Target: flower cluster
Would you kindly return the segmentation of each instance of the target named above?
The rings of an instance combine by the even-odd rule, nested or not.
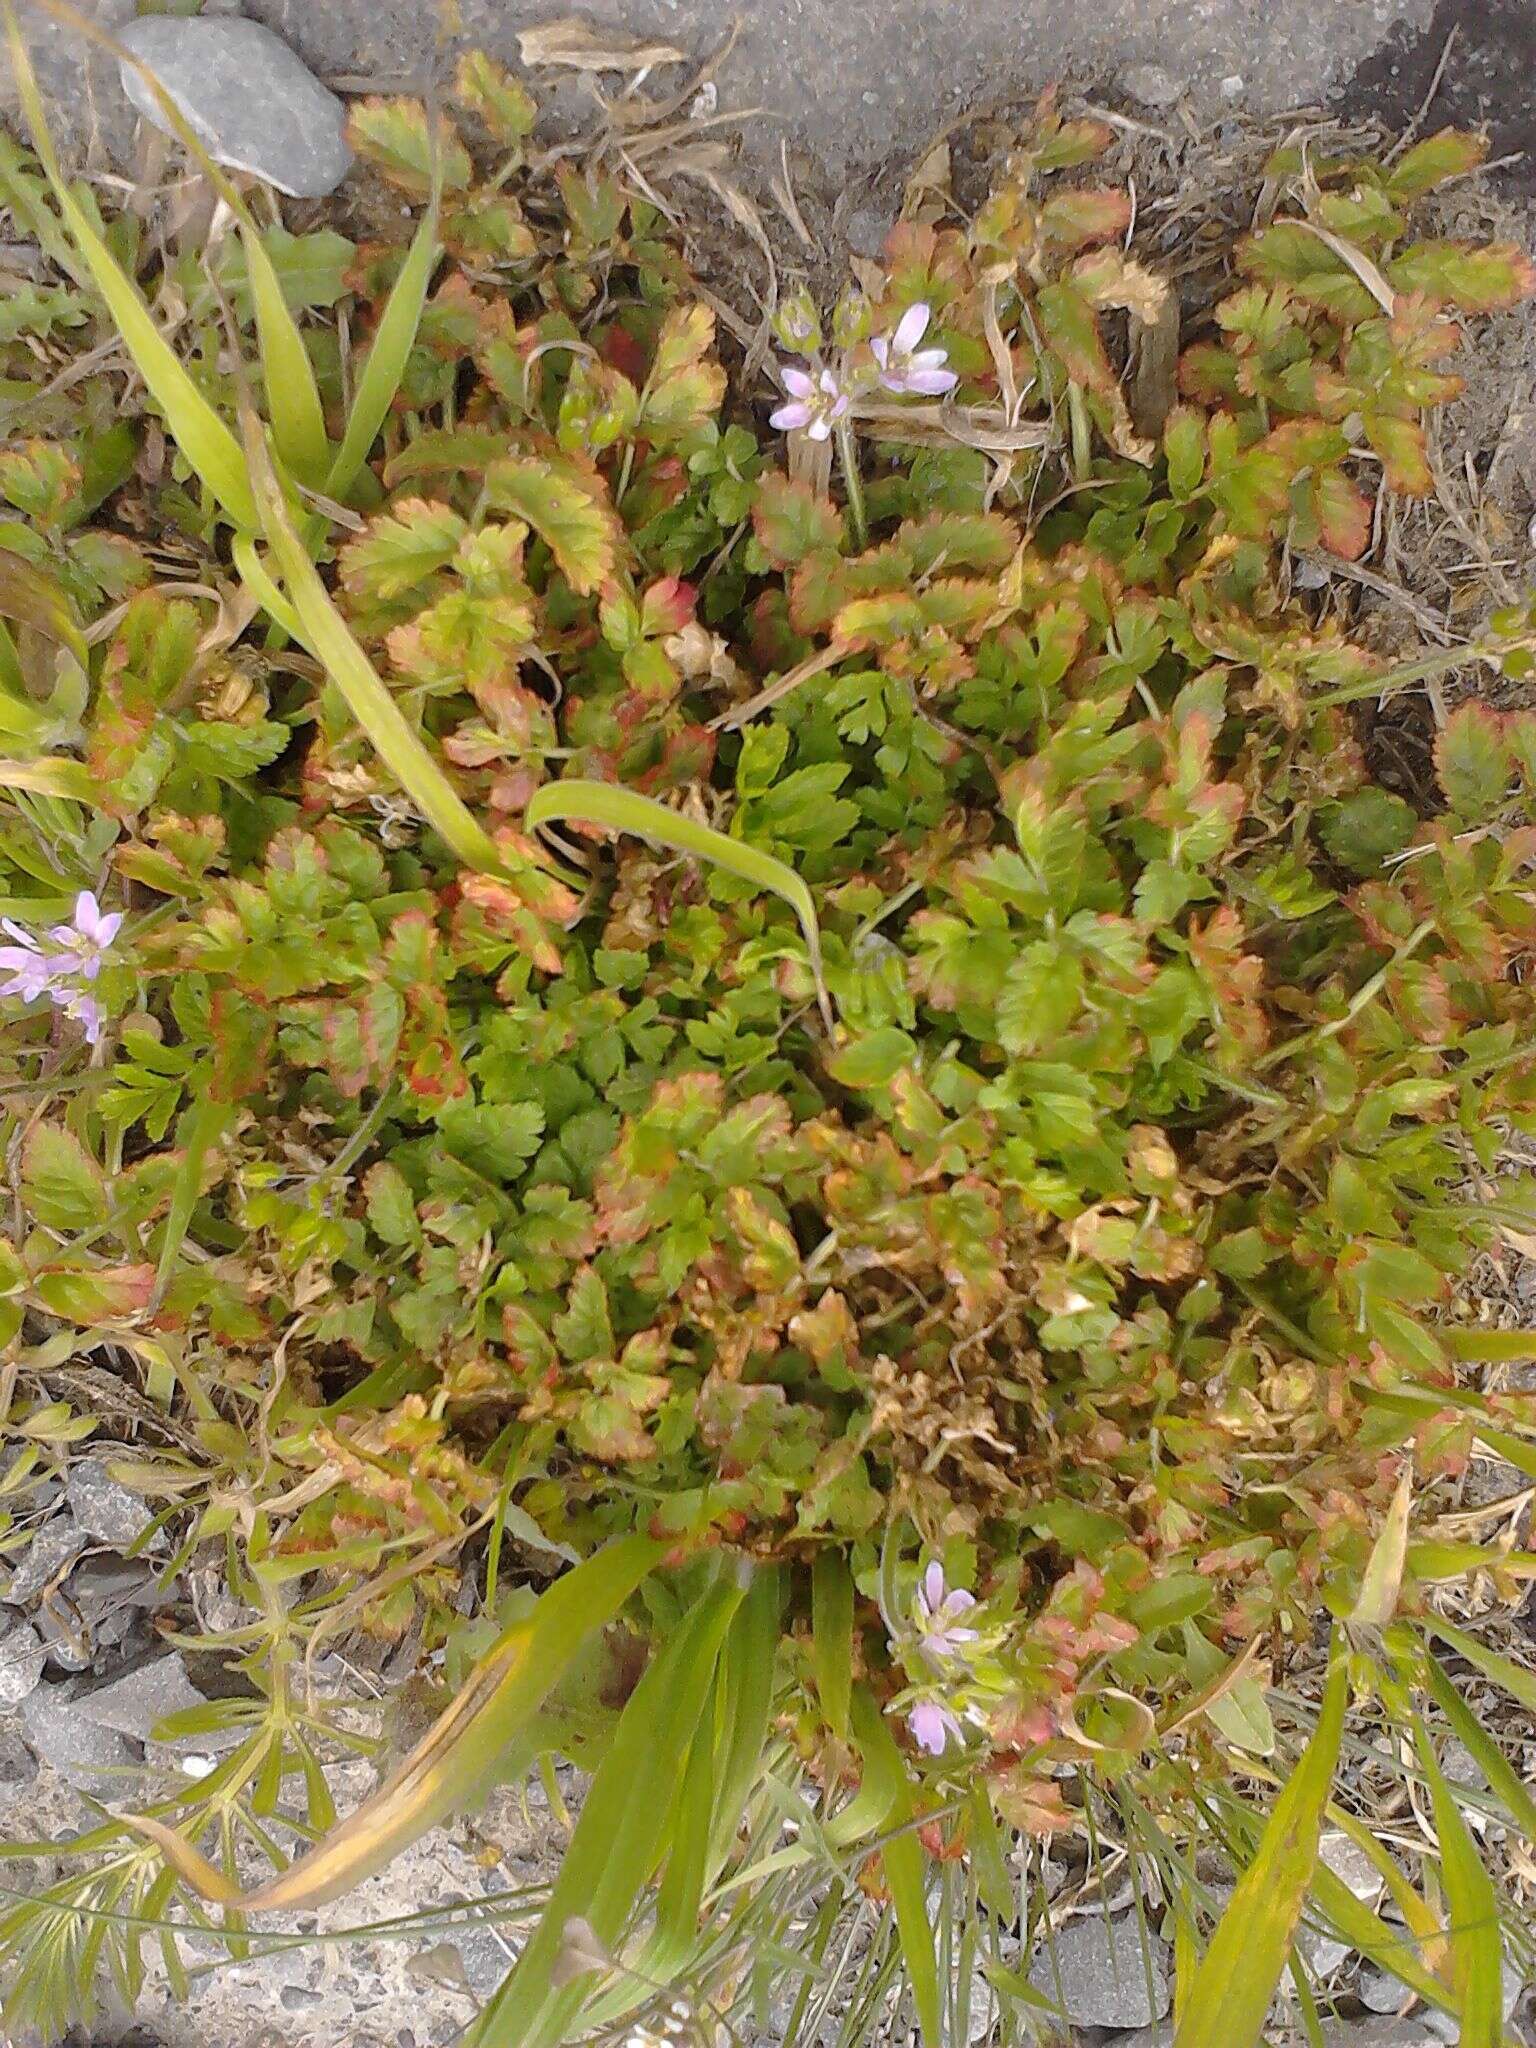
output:
[[[927,1565],[914,1600],[917,1651],[939,1679],[966,1663],[974,1645],[980,1641],[980,1631],[962,1621],[977,1606],[974,1596],[962,1589],[948,1587],[943,1566],[936,1559]],[[919,1749],[932,1756],[942,1755],[950,1744],[964,1739],[965,1722],[980,1720],[973,1712],[963,1716],[944,1700],[930,1696],[918,1698],[908,1710],[907,1727]]]
[[[921,347],[932,318],[930,306],[920,301],[908,307],[891,334],[874,336],[868,344],[873,367],[850,368],[846,359],[837,371],[823,364],[811,372],[785,363],[778,372],[788,397],[770,416],[770,424],[784,431],[801,430],[814,440],[827,440],[835,424],[848,416],[861,389],[878,384],[893,395],[944,396],[956,389],[958,374],[947,367],[947,350],[940,346]],[[780,321],[781,338],[789,335],[802,350],[815,347],[820,328],[797,307],[794,322]]]
[[[0,995],[32,1002],[45,997],[83,1028],[87,1041],[94,1045],[101,1036],[102,1015],[93,989],[110,948],[123,922],[123,913],[103,913],[94,893],[83,891],[76,898],[71,922],[52,927],[40,938],[9,919],[0,919],[0,926],[17,944],[0,947],[0,973],[10,977],[0,985]]]

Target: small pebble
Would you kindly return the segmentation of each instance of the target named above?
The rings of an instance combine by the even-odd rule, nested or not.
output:
[[[115,32],[123,46],[154,73],[210,156],[232,169],[250,172],[292,197],[325,197],[339,185],[354,161],[344,135],[345,110],[341,101],[316,79],[292,48],[259,23],[240,18],[143,15],[122,24]],[[156,94],[131,64],[120,65],[122,87],[135,108],[155,127],[171,132]]]
[[[1121,85],[1126,93],[1144,106],[1157,111],[1169,109],[1176,104],[1181,95],[1182,87],[1178,79],[1160,66],[1153,64],[1131,66],[1121,74]]]
[[[21,1560],[4,1595],[5,1602],[14,1606],[27,1604],[66,1572],[69,1565],[87,1546],[89,1539],[85,1531],[79,1528],[71,1514],[67,1512],[55,1516],[32,1536],[21,1556]]]
[[[1233,73],[1223,78],[1220,83],[1220,90],[1223,97],[1229,101],[1234,102],[1241,99],[1246,89],[1246,81],[1242,74]]]
[[[118,1550],[127,1549],[144,1531],[153,1518],[142,1497],[112,1476],[105,1457],[87,1457],[74,1464],[66,1479],[66,1498],[78,1526],[95,1540]]]
[[[21,1620],[14,1622],[0,1634],[0,1705],[15,1706],[29,1697],[41,1682],[47,1652],[37,1633],[29,1622]]]

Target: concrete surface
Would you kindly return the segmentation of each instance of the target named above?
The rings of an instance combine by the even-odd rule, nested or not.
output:
[[[665,38],[701,57],[716,47],[740,15],[740,38],[717,74],[722,108],[765,110],[748,128],[750,146],[775,156],[780,133],[834,177],[912,152],[939,125],[962,112],[1038,88],[1057,76],[1107,87],[1132,66],[1155,64],[1185,84],[1197,116],[1239,104],[1260,112],[1327,98],[1371,62],[1400,65],[1430,37],[1434,0],[1051,0],[661,0],[592,0],[580,10],[592,21]],[[548,0],[457,0],[455,32],[444,29],[446,7],[435,0],[248,0],[244,10],[287,37],[323,78],[401,87],[421,86],[458,47],[478,45],[504,56],[515,56],[517,29],[570,10]],[[78,129],[93,132],[109,156],[122,156],[132,122],[110,61],[96,51],[82,64],[78,38],[47,18],[38,0],[21,0],[46,86]],[[76,0],[101,25],[111,28],[136,12],[135,0]],[[1471,17],[1497,12],[1505,0],[1459,0]],[[1513,0],[1510,13],[1530,17],[1530,0]]]

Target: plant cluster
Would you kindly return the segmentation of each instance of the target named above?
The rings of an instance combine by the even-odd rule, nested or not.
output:
[[[1435,1582],[1478,1568],[1511,1585],[1533,1561],[1439,1540],[1408,1509],[1482,1439],[1534,1470],[1530,1403],[1458,1385],[1453,1283],[1523,1203],[1494,1179],[1502,1133],[1536,1131],[1531,866],[1536,854],[1536,714],[1457,706],[1418,807],[1372,780],[1359,707],[1467,652],[1387,671],[1290,591],[1288,550],[1365,552],[1377,493],[1431,487],[1423,414],[1454,395],[1458,319],[1516,305],[1536,283],[1519,252],[1416,235],[1411,209],[1480,150],[1448,133],[1380,165],[1275,159],[1278,216],[1234,249],[1232,289],[1181,361],[1173,408],[1127,399],[1118,338],[1167,328],[1170,288],[1127,249],[1128,194],[1086,181],[1114,134],[1045,104],[973,221],[899,223],[874,284],[821,319],[805,301],[780,308],[782,400],[730,387],[713,320],[655,206],[594,166],[528,170],[534,103],[513,77],[472,58],[458,74],[459,126],[402,100],[361,105],[353,145],[425,218],[409,251],[257,226],[156,273],[134,225],[10,151],[7,201],[61,280],[6,308],[0,573],[6,1104],[23,1222],[0,1255],[6,1341],[114,1356],[187,1421],[192,1447],[122,1461],[191,1555],[216,1543],[257,1616],[238,1644],[267,1706],[218,1778],[97,1839],[121,1909],[159,1910],[177,1878],[236,1896],[238,1813],[264,1848],[319,1740],[295,1705],[304,1650],[342,1625],[464,1652],[457,1588],[489,1532],[488,1615],[518,1553],[536,1575],[584,1559],[511,1626],[553,1688],[585,1637],[624,1614],[660,1645],[628,1712],[604,1718],[592,1801],[549,1912],[478,2039],[551,2039],[608,2011],[569,1957],[572,1914],[606,1957],[665,1860],[644,1982],[692,1969],[767,1745],[821,1785],[839,1848],[876,1839],[923,2025],[938,1999],[919,1849],[978,1859],[1001,1825],[1047,1836],[1121,1795],[1175,1838],[1196,1826],[1190,1766],[1230,1781],[1276,1746],[1260,1665],[1332,1615],[1351,1629],[1356,1683],[1398,1698],[1443,1676],[1417,1631]],[[465,1684],[453,1727],[563,1738],[502,1636]],[[1461,2010],[1460,1944],[1425,1963],[1369,1911],[1349,1935],[1422,1994]],[[1285,1817],[1316,1826],[1339,1738],[1343,1661]],[[23,1956],[98,1955],[102,1932],[62,1913],[10,1927]],[[104,305],[130,353],[68,383],[51,372],[104,331]],[[1507,614],[1487,643],[1522,674],[1532,622]],[[619,1797],[638,1769],[677,1789],[642,1820]],[[411,1787],[348,1844],[431,1816]],[[136,275],[180,314],[173,356],[137,294]],[[1408,1925],[1456,1907],[1450,1857]],[[1277,1922],[1277,1974],[1310,1870]],[[130,355],[154,404],[121,405]],[[218,1822],[223,1876],[194,1853]]]

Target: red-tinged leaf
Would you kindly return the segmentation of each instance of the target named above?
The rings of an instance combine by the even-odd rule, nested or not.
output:
[[[0,496],[43,526],[59,525],[81,488],[81,469],[71,452],[59,443],[35,437],[0,452]]]
[[[1433,488],[1425,430],[1418,419],[1405,419],[1369,410],[1363,417],[1366,438],[1381,460],[1386,481],[1393,490],[1409,495],[1424,496]]]
[[[1086,117],[1062,123],[1052,134],[1028,146],[1038,169],[1047,171],[1079,167],[1100,157],[1113,147],[1117,139],[1115,128],[1102,121]]]
[[[1387,180],[1387,190],[1393,199],[1401,201],[1417,199],[1448,180],[1468,175],[1486,160],[1489,149],[1488,137],[1448,128],[1415,145],[1394,166]]]
[[[639,430],[656,446],[671,446],[693,434],[717,412],[724,397],[727,379],[722,366],[707,359],[714,340],[715,316],[707,306],[698,303],[673,308],[664,319],[642,398]]]
[[[473,164],[448,116],[439,112],[435,139],[429,129],[426,108],[419,99],[373,97],[353,102],[347,117],[347,137],[354,151],[377,168],[384,177],[413,199],[426,200],[432,192],[434,156],[440,161],[443,187],[449,194],[467,189],[473,176]]]
[[[1500,713],[1479,699],[1468,699],[1456,708],[1438,734],[1435,743],[1435,764],[1442,791],[1454,811],[1463,819],[1479,822],[1495,814],[1507,799],[1514,770],[1514,754]]]
[[[364,532],[342,549],[339,560],[342,580],[347,589],[385,600],[397,598],[449,563],[468,529],[466,522],[446,504],[422,499],[407,499],[369,522]]]
[[[648,639],[679,633],[689,624],[694,615],[696,596],[694,586],[678,577],[670,577],[656,581],[646,589],[641,602],[641,631]]]
[[[1536,266],[1525,252],[1511,242],[1477,246],[1449,241],[1429,241],[1411,246],[1385,267],[1390,281],[1400,292],[1421,293],[1434,303],[1455,305],[1467,311],[1484,312],[1511,309],[1536,293]]]
[[[523,141],[532,131],[537,115],[537,104],[527,87],[506,68],[478,50],[461,55],[455,75],[453,97],[472,111],[497,143],[510,150]]]
[[[225,1104],[247,1103],[257,1092],[266,1072],[275,1027],[270,1011],[246,995],[225,987],[216,989],[210,1001],[211,1069],[207,1091],[213,1100]]]
[[[534,256],[538,243],[516,197],[487,188],[475,193],[465,205],[451,210],[443,217],[442,238],[452,253],[468,260],[484,259],[497,263],[522,263]]]
[[[1341,469],[1331,468],[1314,478],[1311,493],[1311,505],[1322,539],[1334,553],[1346,560],[1357,560],[1365,551],[1371,535],[1372,511],[1370,502]]]
[[[36,1275],[32,1287],[39,1301],[53,1313],[87,1327],[131,1320],[148,1308],[154,1293],[157,1269],[151,1263],[84,1269],[46,1267]]]
[[[1231,351],[1215,343],[1196,343],[1183,352],[1179,359],[1178,380],[1180,393],[1206,407],[1239,399],[1242,394],[1239,363]]]
[[[757,542],[775,569],[789,568],[813,554],[835,554],[843,540],[843,519],[828,497],[818,497],[808,484],[773,471],[761,479],[751,515]]]
[[[1041,210],[1041,231],[1051,241],[1068,248],[1081,248],[1116,239],[1126,231],[1132,219],[1132,204],[1128,192],[1110,189],[1063,192],[1049,199]]]
[[[928,576],[940,570],[1001,571],[1012,561],[1019,540],[1011,522],[997,514],[949,512],[932,514],[903,523],[894,543],[907,556],[914,576]]]
[[[1037,312],[1048,342],[1069,378],[1099,401],[1108,439],[1117,452],[1141,462],[1150,462],[1156,445],[1136,434],[1118,376],[1109,360],[1094,307],[1075,285],[1060,283],[1044,286],[1037,295]]]
[[[422,476],[438,474],[452,476],[482,474],[507,454],[507,433],[498,429],[459,427],[455,429],[433,430],[414,436],[385,466],[384,481],[392,488],[402,482]]]
[[[574,458],[507,457],[492,465],[486,476],[486,490],[491,503],[517,514],[546,542],[563,576],[578,595],[591,594],[613,575],[621,529],[603,481],[594,467],[578,465]]]

